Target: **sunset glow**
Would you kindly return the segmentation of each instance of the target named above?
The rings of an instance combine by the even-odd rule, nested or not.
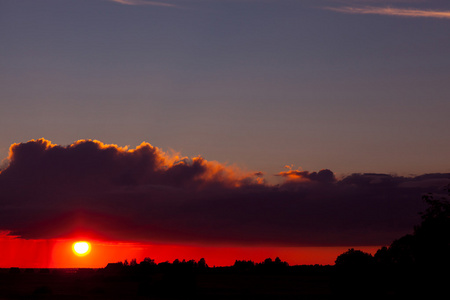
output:
[[[78,241],[62,240],[27,240],[8,237],[0,234],[0,268],[8,268],[14,266],[24,268],[30,267],[39,268],[104,268],[108,263],[136,259],[138,263],[148,256],[158,262],[172,262],[176,259],[183,260],[198,260],[203,257],[210,266],[230,266],[237,260],[249,260],[260,262],[269,257],[273,258],[280,257],[291,265],[302,264],[308,265],[313,264],[333,264],[337,256],[350,248],[348,247],[244,247],[236,245],[220,246],[194,245],[177,245],[112,242],[93,240],[88,242],[90,249],[87,254],[83,255],[76,254],[74,247]],[[379,246],[357,247],[374,255]]]
[[[278,257],[289,264],[334,264],[337,256],[353,247],[375,255],[377,250],[414,231],[427,207],[423,195],[441,195],[450,181],[450,141],[448,137],[450,102],[450,0],[304,0],[298,1],[232,0],[199,1],[195,0],[3,0],[1,5],[0,32],[2,65],[0,79],[0,268],[103,268],[112,263],[151,260],[156,263],[205,259],[209,266],[230,266],[237,260],[261,261]]]

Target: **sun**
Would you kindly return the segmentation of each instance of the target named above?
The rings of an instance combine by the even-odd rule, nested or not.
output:
[[[73,243],[72,248],[73,251],[76,255],[81,256],[85,256],[89,254],[91,250],[91,246],[89,242],[83,241],[80,241]]]

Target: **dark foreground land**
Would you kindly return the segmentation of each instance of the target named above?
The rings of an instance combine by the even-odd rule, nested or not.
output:
[[[422,273],[426,270],[399,270],[374,270],[340,269],[335,266],[296,266],[266,269],[244,269],[237,267],[199,268],[174,269],[172,266],[164,270],[164,266],[150,268],[128,267],[117,264],[111,264],[107,268],[99,269],[0,269],[0,299],[334,299],[341,296],[361,299],[380,298],[396,299],[400,296],[425,296],[430,300],[448,296],[449,282],[438,276]]]
[[[64,270],[53,270],[49,273],[40,273],[38,269],[35,273],[9,274],[5,269],[0,275],[0,298],[5,299],[184,299],[188,298],[205,299],[246,299],[250,296],[256,296],[277,299],[294,299],[301,295],[310,296],[315,299],[322,299],[331,294],[329,270],[292,274],[259,274],[243,272],[233,272],[229,270],[220,268],[210,268],[206,271],[182,273],[154,273],[142,275],[109,273],[102,270],[81,270],[75,273],[69,273]]]

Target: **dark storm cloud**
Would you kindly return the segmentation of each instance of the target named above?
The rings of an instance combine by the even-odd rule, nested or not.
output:
[[[244,174],[227,166],[197,157],[190,159],[167,154],[145,142],[133,150],[84,139],[68,146],[54,145],[43,139],[11,146],[9,164],[0,174],[0,230],[7,230],[24,238],[50,238],[65,237],[79,233],[94,235],[115,240],[166,242],[234,243],[268,245],[377,245],[390,243],[393,239],[412,230],[413,225],[419,222],[419,212],[424,210],[421,194],[437,191],[450,181],[450,174],[429,174],[412,177],[405,177],[383,174],[354,174],[338,180],[330,169],[314,172],[291,170],[277,174],[284,177],[283,183],[276,185],[265,184],[260,172]]]

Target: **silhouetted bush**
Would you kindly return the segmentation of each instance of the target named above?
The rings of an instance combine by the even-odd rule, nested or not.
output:
[[[360,250],[356,250],[352,248],[346,252],[338,256],[334,263],[338,267],[343,268],[360,269],[369,267],[374,264],[374,259],[372,255],[364,252]]]

